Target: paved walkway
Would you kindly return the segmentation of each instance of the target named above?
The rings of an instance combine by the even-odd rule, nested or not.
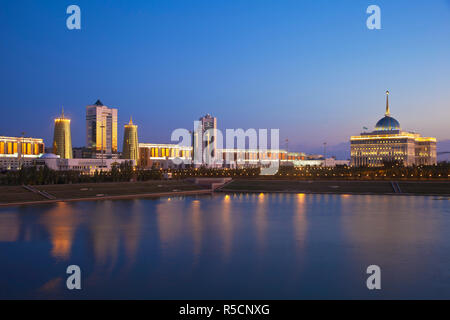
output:
[[[108,200],[130,199],[139,198],[148,198],[161,197],[178,196],[191,195],[206,194],[210,194],[214,191],[210,189],[204,189],[200,190],[195,190],[172,192],[167,192],[153,193],[143,194],[121,195],[110,196],[94,197],[79,198],[69,199],[53,199],[38,201],[28,201],[12,203],[8,203],[0,204],[0,207],[18,206],[25,205],[45,204],[61,202],[89,201]]]

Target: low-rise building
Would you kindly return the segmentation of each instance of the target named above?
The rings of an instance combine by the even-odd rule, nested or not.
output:
[[[54,154],[44,154],[39,158],[34,160],[34,164],[39,167],[40,166],[45,166],[52,170],[59,171],[76,171],[81,172],[87,174],[92,174],[97,171],[110,171],[114,165],[118,166],[123,163],[128,162],[133,166],[137,165],[136,164],[135,160],[121,159],[63,159],[58,156]]]
[[[191,166],[193,154],[192,153],[192,147],[186,147],[174,144],[165,144],[143,143],[139,143],[139,166],[146,168],[161,168],[165,169],[170,168],[186,168]]]
[[[24,166],[24,167],[33,165],[34,160],[42,155],[44,152],[45,147],[43,139],[22,137],[10,137],[0,136],[0,170],[17,170]]]
[[[333,167],[337,165],[349,165],[350,160],[337,160],[333,158],[325,159],[310,159],[305,153],[295,152],[287,152],[286,150],[274,149],[265,150],[251,149],[218,149],[218,153],[222,158],[216,160],[215,164],[207,166],[213,168],[246,168],[266,166],[272,162],[276,162],[281,166],[292,166],[296,167],[307,166],[326,166]],[[165,169],[172,168],[186,168],[193,167],[193,148],[180,146],[175,144],[165,144],[139,143],[139,166],[146,168],[161,168]]]

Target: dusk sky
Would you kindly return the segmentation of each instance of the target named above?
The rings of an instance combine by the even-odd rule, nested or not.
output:
[[[391,112],[404,129],[417,131],[426,136],[435,136],[440,140],[450,139],[450,0],[417,1],[301,0],[183,0],[33,1],[2,1],[0,5],[0,104],[2,112],[0,119],[0,135],[19,136],[23,130],[27,136],[44,138],[46,145],[51,146],[53,131],[53,118],[59,114],[62,106],[72,121],[73,146],[85,145],[85,107],[99,99],[106,105],[119,108],[119,132],[118,143],[121,150],[123,126],[131,116],[139,128],[139,142],[170,142],[170,133],[177,128],[192,128],[194,120],[207,113],[217,116],[219,128],[280,128],[281,139],[289,138],[290,149],[297,151],[322,145],[325,140],[330,145],[348,141],[350,135],[360,134],[363,125],[371,129],[384,114],[386,89],[390,91]],[[81,30],[68,30],[66,26],[66,7],[76,3],[81,9]],[[366,27],[367,7],[373,4],[380,6],[382,30],[370,30]]]

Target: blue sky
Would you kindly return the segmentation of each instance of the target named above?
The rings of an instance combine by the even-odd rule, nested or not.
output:
[[[0,109],[0,135],[14,136],[25,130],[29,136],[42,137],[51,145],[53,117],[57,116],[62,106],[72,121],[73,146],[85,145],[85,106],[101,99],[106,105],[119,108],[119,147],[122,143],[122,126],[132,117],[139,126],[139,137],[141,142],[169,142],[172,130],[176,128],[192,128],[192,121],[209,112],[217,117],[219,128],[280,128],[282,139],[289,138],[291,149],[312,148],[327,141],[329,145],[347,141],[350,135],[359,133],[364,125],[371,129],[384,112],[385,90],[389,88],[393,116],[399,120],[403,128],[444,139],[450,139],[450,0],[419,1],[299,0],[177,0],[39,1],[2,1],[0,5]],[[366,8],[372,4],[380,5],[382,30],[367,30],[366,25]],[[81,7],[81,30],[67,30],[66,25],[66,8],[73,3]]]

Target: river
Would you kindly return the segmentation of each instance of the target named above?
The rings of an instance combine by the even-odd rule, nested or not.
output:
[[[449,198],[415,196],[279,194],[222,194],[207,196],[64,203],[0,208],[0,298],[129,299],[375,299],[381,298],[406,299],[436,298],[450,299],[450,202]],[[77,264],[81,271],[81,290],[68,290],[66,286],[66,267]],[[369,265],[378,265],[381,271],[381,290],[369,290],[366,285]]]

